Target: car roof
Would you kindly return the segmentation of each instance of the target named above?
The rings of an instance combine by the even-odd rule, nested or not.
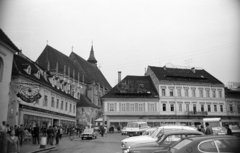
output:
[[[225,138],[223,139],[227,138],[225,139],[232,138],[239,139],[235,136],[227,135],[201,135],[203,136],[199,136],[188,138],[186,138],[194,141],[196,140],[196,141],[200,140],[199,141],[212,139]]]
[[[173,130],[171,131],[164,131],[164,135],[178,134],[196,134],[203,135],[203,133],[198,131],[190,130]]]

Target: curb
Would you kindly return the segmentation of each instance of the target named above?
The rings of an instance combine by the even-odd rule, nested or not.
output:
[[[33,151],[27,152],[30,153],[38,153],[43,151],[50,150],[56,148],[56,146],[51,146],[53,147],[49,147],[40,149]]]

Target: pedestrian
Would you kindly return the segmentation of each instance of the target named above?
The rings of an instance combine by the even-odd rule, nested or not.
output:
[[[100,133],[103,138],[104,134],[105,130],[103,126],[101,124],[100,129]]]
[[[2,121],[2,126],[1,127],[2,131],[6,132],[7,134],[6,121]]]
[[[20,145],[22,145],[24,134],[24,129],[22,123],[19,128],[19,138],[18,136],[20,143]]]
[[[201,125],[200,132],[204,133],[205,135],[206,132],[203,126],[204,125]]]
[[[9,124],[6,124],[6,132],[9,136],[11,132]]]
[[[59,135],[59,139],[61,140],[63,132],[63,130],[61,126],[60,125],[59,132],[60,130]]]
[[[232,132],[232,130],[230,129],[228,124],[226,124],[227,134],[225,135],[233,135]]]
[[[47,143],[51,145],[53,145],[53,142],[54,132],[52,128],[52,126],[48,126],[50,127],[47,129]]]
[[[40,130],[38,124],[35,124],[37,125],[33,128],[34,140],[34,144],[39,144],[39,136]]]
[[[206,130],[205,134],[208,135],[213,135],[213,132],[211,127],[209,127],[209,123],[207,121],[205,125],[206,125]]]
[[[59,143],[59,141],[60,129],[57,125],[56,127],[55,134],[56,145],[60,144]]]
[[[7,137],[7,153],[20,153],[20,150],[19,141],[18,137],[15,136],[15,132],[13,129],[10,133],[10,136]]]

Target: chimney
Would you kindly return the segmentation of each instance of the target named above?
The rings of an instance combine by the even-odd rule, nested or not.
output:
[[[121,80],[121,71],[118,71],[118,84]]]
[[[191,70],[194,74],[195,72],[195,67],[192,67]]]

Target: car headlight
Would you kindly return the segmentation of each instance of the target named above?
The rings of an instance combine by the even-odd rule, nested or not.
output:
[[[126,153],[129,153],[130,151],[131,150],[127,149],[122,152]]]

